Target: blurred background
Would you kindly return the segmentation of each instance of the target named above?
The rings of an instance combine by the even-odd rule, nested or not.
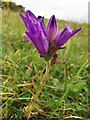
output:
[[[88,0],[29,0],[25,1],[21,0],[11,0],[14,2],[18,5],[23,5],[25,8],[25,10],[30,10],[38,16],[39,15],[45,16],[45,18],[50,18],[51,15],[55,14],[56,18],[66,20],[72,20],[76,22],[88,22]]]
[[[41,15],[45,17],[46,18],[50,18],[51,15],[55,14],[56,18],[66,20],[73,20],[75,22],[88,22],[88,4],[89,0],[29,0],[25,1],[21,0],[2,0],[3,2],[7,1],[5,2],[12,1],[10,2],[15,2],[15,4],[20,6],[21,4],[25,9],[26,10],[30,10],[38,16]]]

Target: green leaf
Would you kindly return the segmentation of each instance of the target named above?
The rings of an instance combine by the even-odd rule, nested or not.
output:
[[[52,97],[48,102],[48,106],[53,107],[55,106],[55,97]]]
[[[78,91],[82,89],[82,88],[86,88],[86,82],[85,81],[81,81],[73,85],[73,91]]]

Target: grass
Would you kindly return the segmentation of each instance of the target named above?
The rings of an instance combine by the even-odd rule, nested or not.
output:
[[[90,118],[90,114],[89,92],[88,90],[89,86],[88,75],[87,71],[88,63],[87,64],[88,56],[88,27],[87,23],[76,23],[72,21],[57,20],[58,24],[58,31],[61,29],[65,26],[67,22],[71,22],[71,27],[75,29],[82,28],[82,29],[79,33],[74,36],[65,44],[66,48],[63,50],[57,52],[58,54],[58,60],[56,64],[50,69],[50,73],[48,77],[47,81],[43,89],[35,106],[37,108],[33,112],[32,120],[44,120],[53,119],[58,120],[72,116],[85,118]],[[13,120],[26,119],[24,114],[23,112],[23,108],[28,105],[29,102],[32,95],[32,94],[36,93],[37,90],[40,83],[40,76],[42,73],[45,66],[45,63],[43,59],[39,57],[39,55],[36,50],[34,46],[28,41],[23,38],[25,30],[25,27],[18,13],[19,12],[14,12],[7,10],[3,10],[2,13],[2,59],[0,62],[2,65],[2,77],[0,87],[2,88],[2,92],[0,94],[2,94],[2,105],[0,106],[1,110],[2,118],[8,120],[6,119]],[[30,84],[30,82],[31,78],[34,82],[34,89]],[[48,21],[46,18],[45,21],[46,26]],[[23,81],[27,84],[22,84],[21,80],[22,81]]]

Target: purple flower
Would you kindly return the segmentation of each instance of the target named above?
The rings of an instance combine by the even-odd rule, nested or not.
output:
[[[75,34],[81,30],[81,28],[77,29],[73,31],[73,29],[71,29],[70,24],[71,23],[67,23],[65,27],[66,28],[61,29],[57,35],[56,38],[55,45],[59,47],[60,47],[67,42],[67,40],[73,36]]]
[[[35,16],[31,11],[27,10],[26,13],[26,17],[25,17],[21,14],[19,14],[21,17],[26,27],[26,32],[24,33],[26,33],[28,37],[25,36],[24,38],[32,42],[38,51],[41,55],[46,55],[48,52],[49,47],[47,39],[45,33],[46,33],[45,30],[46,29],[44,25],[43,18],[40,19],[40,20],[37,18]]]
[[[50,19],[47,26],[46,33],[47,39],[48,41],[53,42],[54,41],[56,37],[57,28],[57,24],[54,14]]]
[[[26,13],[26,17],[24,17],[21,13],[20,15],[26,27],[26,32],[25,32],[27,36],[24,36],[24,38],[32,42],[42,57],[43,56],[52,56],[56,53],[56,50],[54,50],[55,53],[53,53],[52,48],[55,48],[56,45],[56,49],[60,47],[67,42],[67,40],[73,36],[75,34],[81,30],[81,28],[75,30],[71,29],[70,24],[71,23],[67,23],[65,27],[66,28],[61,29],[57,35],[56,36],[57,30],[57,24],[55,16],[53,15],[48,22],[47,29],[45,26],[44,21],[44,17],[40,16],[36,17],[31,11],[27,10]],[[52,52],[52,55],[51,54]]]

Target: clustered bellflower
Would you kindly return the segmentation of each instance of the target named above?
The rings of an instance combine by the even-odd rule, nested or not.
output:
[[[48,76],[50,63],[52,65],[56,63],[58,56],[56,52],[57,52],[57,50],[65,48],[63,47],[62,47],[69,39],[70,38],[82,29],[80,28],[75,30],[71,29],[70,24],[71,23],[67,23],[65,27],[66,28],[61,29],[57,34],[57,24],[56,19],[54,14],[51,18],[50,18],[48,22],[47,27],[45,27],[44,18],[45,17],[40,16],[36,17],[31,11],[27,10],[26,12],[26,16],[24,17],[21,13],[20,16],[22,19],[26,27],[26,32],[25,32],[27,36],[25,36],[23,37],[33,43],[36,48],[38,51],[40,55],[40,57],[43,57],[46,61],[46,66],[44,70],[42,79],[41,80],[40,85],[36,92],[36,94],[32,95],[31,101],[30,102],[28,106],[24,108],[25,114],[28,118],[28,120],[31,116],[35,106],[35,102],[36,102],[45,83],[46,81],[46,79]],[[34,82],[32,79],[30,82],[32,86],[33,89],[34,87]]]
[[[40,56],[44,57],[48,59],[51,59],[52,57],[52,63],[56,61],[57,57],[56,51],[64,45],[69,39],[70,38],[82,29],[80,28],[75,30],[71,29],[70,24],[71,23],[67,23],[65,27],[66,28],[61,29],[57,34],[57,24],[56,19],[54,14],[49,20],[47,25],[47,29],[45,26],[44,19],[44,17],[40,16],[36,17],[31,11],[27,10],[26,13],[26,17],[25,17],[21,14],[19,14],[23,21],[26,27],[26,32],[25,32],[27,36],[25,36],[23,37],[33,43],[36,48],[38,51],[40,55]]]

